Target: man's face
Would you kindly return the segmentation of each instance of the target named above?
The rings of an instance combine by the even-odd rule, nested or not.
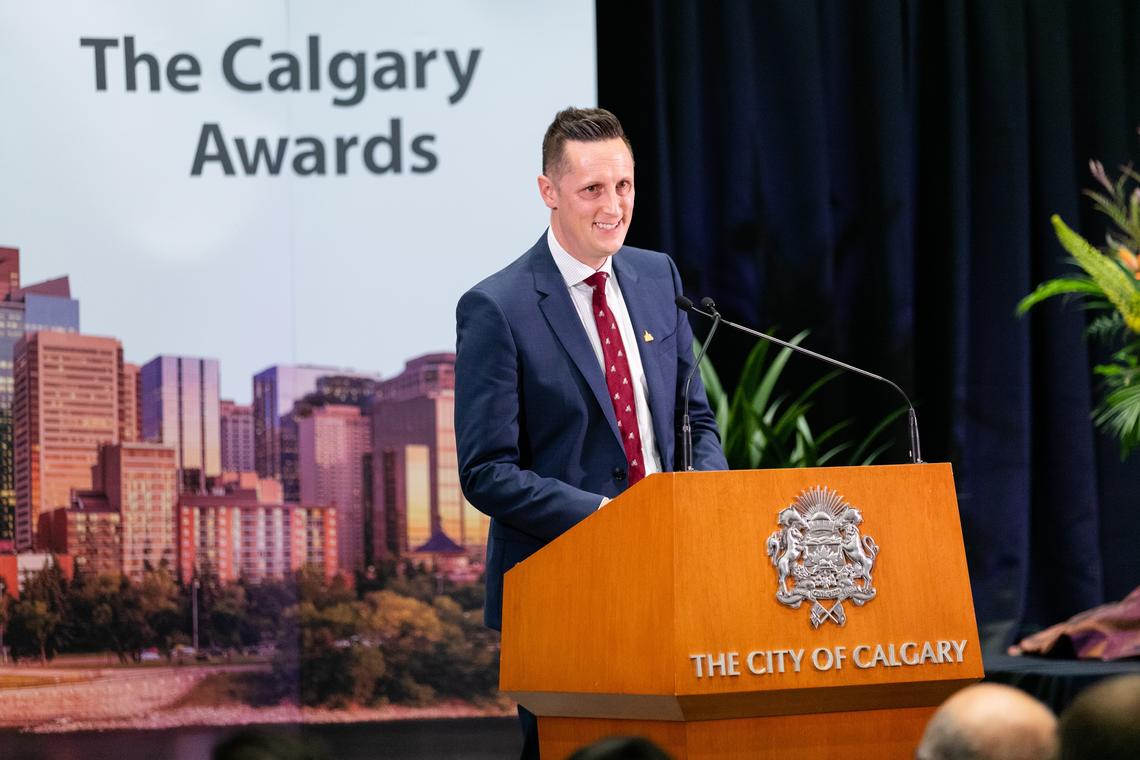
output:
[[[561,165],[552,169],[553,176],[542,175],[538,179],[540,193],[545,203],[551,210],[551,226],[557,240],[574,258],[597,269],[622,246],[632,217],[634,202],[634,166],[632,156],[623,139],[587,142],[566,141]]]

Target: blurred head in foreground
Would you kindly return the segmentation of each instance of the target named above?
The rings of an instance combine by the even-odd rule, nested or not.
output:
[[[213,760],[328,760],[330,756],[319,743],[309,741],[288,730],[274,731],[259,729],[251,729],[238,732],[218,744],[213,750]]]
[[[1127,675],[1106,680],[1082,692],[1062,715],[1060,723],[1060,760],[1080,760],[1084,759],[1109,760],[1140,758],[1140,675]]]
[[[917,760],[1045,760],[1053,757],[1057,745],[1056,732],[1057,721],[1051,711],[1039,702],[1018,689],[996,684],[983,683],[967,687],[949,698],[936,712],[928,724],[916,754]]]
[[[670,755],[649,740],[638,737],[610,737],[591,744],[576,751],[568,760],[671,760]]]

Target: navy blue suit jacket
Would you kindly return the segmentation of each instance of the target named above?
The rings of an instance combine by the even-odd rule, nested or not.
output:
[[[457,305],[456,430],[460,478],[466,500],[492,518],[487,551],[485,621],[489,627],[501,629],[502,577],[505,572],[596,510],[603,496],[616,497],[627,487],[626,460],[604,376],[564,281],[552,257],[544,235],[525,255],[465,293]],[[662,465],[666,472],[680,467],[681,391],[694,360],[690,325],[673,301],[682,291],[677,268],[666,254],[625,246],[613,256],[613,269],[632,321],[648,385],[648,400]],[[696,469],[727,469],[713,417],[698,372],[690,389],[690,412]]]

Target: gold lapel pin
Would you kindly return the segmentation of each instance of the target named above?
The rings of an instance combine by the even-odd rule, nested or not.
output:
[[[643,334],[643,341],[647,343],[652,342],[654,338],[648,330],[645,330]]]

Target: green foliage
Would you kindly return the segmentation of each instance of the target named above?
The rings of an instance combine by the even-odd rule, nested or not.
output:
[[[276,645],[271,672],[249,682],[223,679],[204,688],[194,699],[207,701],[211,692],[228,701],[256,699],[258,704],[284,700],[315,706],[373,705],[393,702],[419,704],[439,698],[490,700],[497,695],[499,637],[481,623],[482,584],[454,583],[416,566],[400,566],[382,578],[383,590],[355,589],[338,577],[329,583],[321,574],[305,570],[287,582],[202,584],[199,599],[200,638],[203,648],[235,649],[270,642]],[[56,567],[30,577],[20,600],[6,600],[0,591],[0,633],[15,657],[49,660],[59,651],[111,651],[124,663],[140,660],[142,650],[154,647],[170,656],[176,644],[189,641],[191,588],[180,586],[165,568],[146,572],[138,583],[121,576],[78,574],[69,584]]]
[[[312,601],[302,602],[280,639],[274,670],[281,696],[295,696],[304,706],[396,703],[421,704],[438,698],[487,699],[496,693],[498,668],[498,636],[482,626],[479,612],[465,610],[448,596],[435,596],[429,603],[388,589],[367,592],[362,599],[323,607]]]
[[[1018,304],[1016,311],[1019,316],[1025,315],[1029,309],[1050,298],[1060,295],[1068,295],[1091,296],[1098,300],[1100,308],[1109,308],[1108,302],[1103,300],[1103,290],[1089,277],[1064,277],[1053,279],[1042,283],[1031,293],[1023,298]]]
[[[0,578],[0,664],[5,663],[5,654],[7,650],[7,645],[5,642],[5,636],[11,616],[12,600],[8,593],[6,583],[3,578]]]
[[[94,625],[82,642],[92,649],[107,649],[115,653],[121,662],[139,658],[140,651],[150,643],[145,635],[147,626],[138,588],[127,579],[116,576],[100,575],[79,586],[73,588],[73,606],[84,609]]]
[[[341,706],[348,703],[359,690],[354,680],[355,646],[351,639],[358,627],[358,615],[352,603],[342,603],[318,608],[312,601],[302,601],[295,613],[298,626],[284,629],[285,636],[278,642],[278,655],[273,665],[280,682],[291,687],[296,684],[297,695],[302,704]]]
[[[146,624],[141,633],[142,637],[169,659],[183,625],[183,606],[180,599],[180,591],[173,575],[167,568],[161,567],[157,570],[145,573],[138,588],[140,614]]]
[[[400,577],[394,578],[388,582],[386,588],[400,595],[428,603],[433,599],[438,592],[438,582],[430,573],[409,571]]]
[[[1104,379],[1105,397],[1094,411],[1094,423],[1117,437],[1121,445],[1122,458],[1126,457],[1140,445],[1140,365],[1140,341],[1133,341],[1114,354],[1112,363],[1096,366],[1093,371]]]
[[[1128,329],[1119,313],[1115,311],[1109,314],[1102,314],[1094,318],[1087,327],[1086,334],[1089,338],[1108,345],[1118,344],[1126,341],[1128,336]]]
[[[1134,277],[1130,277],[1126,270],[1111,258],[1094,247],[1066,225],[1058,216],[1054,215],[1051,220],[1058,238],[1062,245],[1095,284],[1101,295],[1116,308],[1132,331],[1140,333],[1140,290]]]
[[[830,372],[794,396],[777,392],[780,377],[793,351],[782,347],[769,359],[771,344],[762,340],[750,352],[731,398],[726,393],[715,369],[706,355],[700,366],[701,376],[721,434],[726,459],[732,469],[807,467],[830,465],[863,465],[873,463],[891,445],[887,435],[891,424],[906,412],[900,408],[887,416],[859,441],[843,440],[841,435],[852,427],[853,419],[843,420],[817,432],[808,419],[816,394],[838,375],[838,371]],[[792,338],[789,343],[799,345],[809,333],[804,331]]]
[[[33,650],[20,645],[26,643],[34,647],[42,663],[54,658],[57,647],[56,633],[60,628],[62,616],[50,607],[48,603],[39,599],[31,599],[18,604],[13,618],[10,637],[14,654],[19,655]]]
[[[239,627],[242,646],[255,646],[265,641],[271,641],[276,637],[280,622],[288,611],[296,605],[298,600],[296,584],[277,581],[263,581],[259,583],[248,583],[244,580],[239,583],[243,588],[246,601]]]
[[[1058,240],[1071,257],[1070,262],[1082,271],[1079,275],[1055,278],[1041,284],[1018,304],[1017,313],[1021,315],[1045,300],[1060,295],[1075,297],[1086,310],[1102,312],[1090,321],[1085,335],[1113,351],[1110,362],[1093,367],[1094,373],[1102,379],[1102,397],[1092,413],[1093,424],[1119,440],[1123,458],[1140,445],[1140,374],[1136,368],[1140,353],[1140,342],[1135,339],[1140,330],[1140,265],[1134,253],[1140,249],[1140,186],[1129,191],[1129,184],[1140,182],[1140,176],[1130,167],[1124,167],[1117,181],[1110,180],[1101,164],[1094,161],[1089,163],[1093,176],[1106,192],[1085,191],[1096,209],[1111,220],[1114,230],[1108,234],[1104,249],[1097,249],[1055,215],[1051,219]]]
[[[66,582],[58,566],[51,565],[27,579],[19,600],[12,604],[6,642],[10,647],[14,657],[37,657],[45,664],[67,643],[67,629],[64,623],[70,610],[65,590]]]

